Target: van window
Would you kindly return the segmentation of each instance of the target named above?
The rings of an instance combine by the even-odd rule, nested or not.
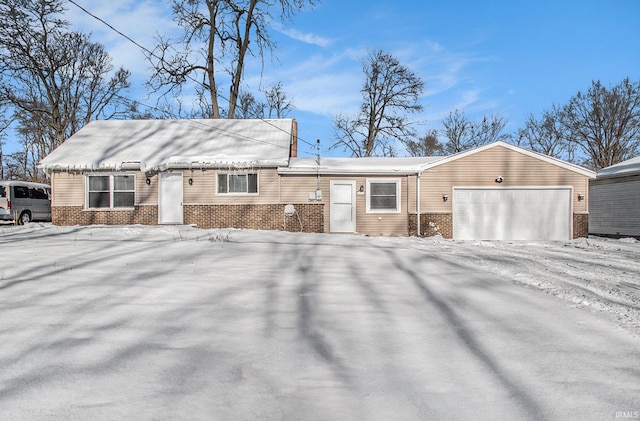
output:
[[[14,199],[24,199],[29,198],[29,190],[27,187],[21,186],[14,186]]]
[[[30,190],[29,188],[30,196],[31,198],[36,199],[44,199],[48,200],[49,198],[48,194],[46,193],[44,189],[38,188],[31,188]]]
[[[0,186],[0,197],[6,197],[6,191],[5,186]]]

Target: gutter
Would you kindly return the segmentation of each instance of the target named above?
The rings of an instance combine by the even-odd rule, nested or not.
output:
[[[420,237],[421,230],[420,211],[420,194],[421,186],[420,182],[421,178],[421,171],[416,174],[416,203],[417,225],[417,232],[416,237]]]

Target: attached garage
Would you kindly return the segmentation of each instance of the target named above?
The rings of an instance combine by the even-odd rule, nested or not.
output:
[[[537,240],[566,241],[588,235],[589,209],[589,180],[595,178],[595,172],[576,165],[503,142],[497,142],[428,163],[416,183],[418,187],[416,214],[420,215],[419,223],[415,224],[421,235],[437,235],[458,240]],[[413,208],[413,200],[408,207]]]
[[[572,238],[572,187],[522,187],[502,188],[470,187],[454,187],[452,203],[453,209],[453,238],[461,240],[554,240],[565,241]]]

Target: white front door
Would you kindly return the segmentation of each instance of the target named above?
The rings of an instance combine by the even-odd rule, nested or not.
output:
[[[159,205],[158,210],[159,224],[183,224],[183,186],[182,173],[178,172],[173,173],[169,172],[164,172],[159,174]]]
[[[332,180],[330,184],[331,189],[330,194],[330,232],[354,233],[356,229],[356,220],[355,191],[356,181]]]
[[[453,238],[459,240],[553,240],[566,241],[571,239],[572,229],[571,187],[522,187],[520,188],[453,188]]]

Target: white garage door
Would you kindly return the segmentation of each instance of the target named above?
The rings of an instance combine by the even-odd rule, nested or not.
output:
[[[571,188],[556,187],[552,188],[453,188],[453,238],[463,240],[558,240],[565,241],[571,239],[572,215]]]

